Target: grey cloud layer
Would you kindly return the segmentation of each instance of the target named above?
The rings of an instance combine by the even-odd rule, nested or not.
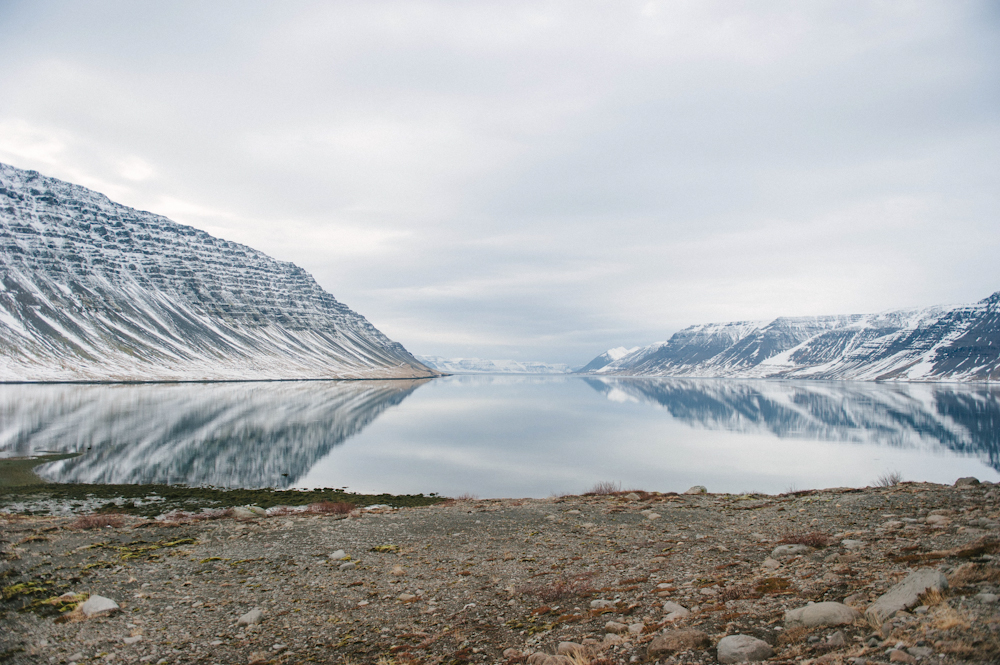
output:
[[[330,291],[416,353],[582,363],[610,346],[649,343],[689,323],[786,315],[874,311],[892,307],[974,301],[1000,288],[998,200],[1000,16],[993,3],[759,3],[745,10],[726,3],[310,3],[31,2],[0,5],[0,160],[94,187],[129,205],[158,212],[303,265]]]

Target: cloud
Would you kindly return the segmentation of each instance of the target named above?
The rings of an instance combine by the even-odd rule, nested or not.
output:
[[[0,159],[95,188],[124,203],[163,214],[302,265],[336,296],[417,353],[582,363],[608,347],[652,342],[685,325],[712,320],[863,311],[979,299],[1000,288],[997,161],[1000,151],[998,14],[991,3],[760,3],[742,6],[719,2],[407,2],[105,2],[4,3],[0,16]]]

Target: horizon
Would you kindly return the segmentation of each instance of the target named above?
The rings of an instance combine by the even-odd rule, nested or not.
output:
[[[1000,290],[997,156],[999,152],[1000,11],[988,2],[882,6],[769,4],[738,11],[722,3],[674,4],[639,2],[615,7],[486,3],[457,7],[444,3],[240,3],[12,2],[0,6],[0,84],[0,161],[99,191],[117,203],[158,214],[304,267],[324,289],[416,355],[581,365],[612,348],[650,345],[690,325],[891,311],[977,302]]]

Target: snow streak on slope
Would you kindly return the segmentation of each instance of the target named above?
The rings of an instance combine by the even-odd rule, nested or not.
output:
[[[105,483],[179,483],[233,487],[291,487],[334,448],[364,429],[387,409],[399,404],[426,380],[374,381],[292,382],[274,384],[240,383],[129,385],[0,385],[0,454],[24,456],[44,451],[81,452],[81,456],[40,466],[41,476],[60,482]]]
[[[640,347],[634,347],[630,349],[623,347],[616,347],[605,352],[577,371],[581,373],[586,373],[598,370],[615,361],[620,359],[637,350]]]
[[[779,318],[767,323],[733,323],[692,326],[673,335],[670,340],[644,347],[587,373],[616,375],[757,378],[791,378],[898,381],[993,381],[1000,378],[1000,292],[972,305],[921,309],[867,315]]]
[[[501,360],[493,360],[474,358],[446,358],[435,356],[416,356],[421,362],[430,367],[444,372],[455,373],[517,374],[563,374],[571,372],[571,368],[567,365],[530,361]]]
[[[208,380],[420,377],[437,375],[364,319],[323,290],[308,273],[293,264],[275,260],[258,251],[173,222],[161,216],[128,208],[85,188],[0,164],[0,381],[61,381]]]

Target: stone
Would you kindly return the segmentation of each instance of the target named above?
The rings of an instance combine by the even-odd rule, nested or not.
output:
[[[521,651],[515,648],[506,648],[502,653],[503,657],[508,659],[517,658],[521,658],[523,655]]]
[[[590,602],[590,607],[593,609],[614,609],[616,604],[612,601],[604,599],[598,599]]]
[[[231,508],[231,514],[233,518],[241,520],[257,518],[257,515],[247,507],[241,506]]]
[[[254,608],[239,618],[237,622],[237,626],[246,626],[257,625],[262,621],[263,613],[259,608]]]
[[[347,557],[345,550],[339,549],[329,555],[329,558],[333,560],[341,560]]]
[[[405,570],[401,566],[397,565],[390,570],[390,574],[394,576],[405,576]]]
[[[650,511],[646,513],[646,518],[650,520],[654,520],[658,519],[662,516],[661,515],[655,512]]]
[[[947,578],[939,571],[928,568],[924,568],[912,573],[876,600],[866,611],[866,615],[878,622],[883,621],[891,617],[901,610],[906,610],[918,606],[920,596],[931,589],[940,591],[948,587]]]
[[[747,635],[736,634],[723,637],[717,645],[717,658],[719,662],[724,664],[762,661],[771,657],[774,653],[772,648],[767,642]]]
[[[895,649],[889,652],[889,662],[892,663],[897,662],[911,665],[916,663],[917,659],[904,651],[899,649]]]
[[[109,615],[120,610],[119,605],[111,599],[98,595],[91,595],[89,599],[79,607],[81,611],[86,617],[105,615]]]
[[[84,660],[85,656],[82,652],[76,652],[70,656],[69,659],[71,661],[79,661]]]
[[[711,642],[708,635],[701,631],[693,629],[668,629],[653,639],[647,647],[647,655],[652,658],[692,649],[705,649],[711,646]]]
[[[620,644],[624,641],[619,635],[611,633],[606,633],[603,639],[603,643],[607,645],[615,645]]]
[[[855,550],[863,548],[865,545],[864,541],[849,539],[845,539],[841,541],[841,546],[849,550]]]
[[[707,494],[707,487],[699,485],[695,485],[690,488],[683,493],[689,495]]]
[[[997,594],[984,592],[976,594],[975,598],[981,602],[988,603],[996,603],[1000,598]]]
[[[526,662],[529,665],[542,665],[543,662],[548,659],[549,655],[543,652],[536,652],[531,654],[527,657]]]
[[[800,544],[787,544],[785,545],[780,545],[771,552],[771,558],[778,559],[806,554],[814,550],[812,547]]]
[[[342,571],[354,569],[356,568],[356,564],[354,561],[351,561],[340,564],[339,569]]]
[[[669,621],[673,621],[679,619],[684,618],[690,615],[690,611],[686,608],[677,603],[671,601],[667,601],[662,606],[664,611],[667,612],[665,619]]]
[[[641,499],[640,495],[637,494],[633,492],[625,495],[624,498],[629,501],[637,501]]]
[[[835,648],[839,648],[846,645],[846,639],[842,631],[837,631],[832,634],[828,636],[826,641],[828,646]]]
[[[934,653],[932,648],[928,647],[923,647],[916,646],[905,649],[909,654],[917,658],[930,658]]]
[[[974,477],[963,477],[958,479],[957,479],[954,486],[957,487],[962,487],[975,486],[980,485],[980,481]]]
[[[398,596],[398,600],[402,602],[410,602],[416,600],[417,596],[413,594],[407,593],[403,593]]]
[[[584,646],[578,643],[567,641],[563,641],[558,644],[557,649],[557,655],[570,656],[577,654],[582,656],[586,654],[587,650]]]
[[[950,519],[944,515],[936,514],[938,515],[931,515],[926,518],[926,523],[934,525],[946,525],[950,523]]]
[[[780,567],[781,563],[775,559],[769,556],[764,560],[762,565],[766,568],[770,570],[774,570]]]
[[[619,622],[613,621],[608,621],[605,625],[604,629],[606,633],[621,634],[625,633],[628,629],[627,625]]]
[[[858,612],[849,606],[836,602],[821,602],[807,605],[803,607],[791,610],[785,611],[785,621],[786,627],[794,627],[799,626],[812,627],[842,625],[851,623],[860,616]]]
[[[637,623],[628,625],[628,632],[633,635],[640,635],[646,626],[642,623]]]
[[[143,639],[141,635],[127,637],[123,638],[124,644],[129,645],[139,642]]]

